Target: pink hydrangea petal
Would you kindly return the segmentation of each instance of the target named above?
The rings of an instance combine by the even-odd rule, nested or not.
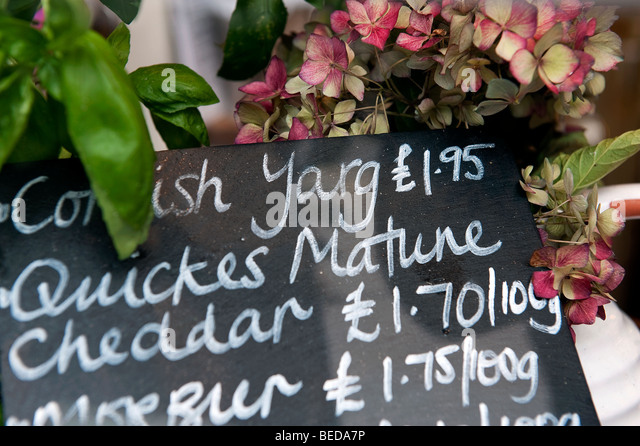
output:
[[[537,19],[537,28],[533,38],[538,40],[557,23],[556,20],[556,10],[552,0],[535,0],[531,3],[536,6],[538,10]]]
[[[534,267],[544,267],[551,268],[555,266],[556,253],[556,249],[552,247],[547,246],[537,250],[534,252],[530,260],[530,265]]]
[[[610,292],[617,288],[620,284],[624,278],[625,274],[625,269],[620,265],[616,262],[605,260],[601,262],[602,266],[602,270],[600,275],[602,278],[604,287],[606,292]]]
[[[581,300],[588,299],[591,295],[592,287],[590,278],[582,277],[571,277],[566,279],[562,283],[562,292],[565,297],[570,300]]]
[[[290,130],[288,140],[301,140],[308,139],[309,135],[309,130],[298,118],[294,117],[292,121],[291,129]]]
[[[539,228],[538,227],[538,231],[542,244],[545,245],[548,239],[548,234],[546,230]]]
[[[474,36],[474,44],[482,51],[489,49],[493,44],[503,29],[497,24],[490,20],[486,19],[481,21],[476,30]]]
[[[515,33],[510,31],[505,30],[502,34],[502,36],[496,49],[496,53],[502,58],[507,61],[510,61],[516,52],[522,49],[526,49],[527,43],[526,39]]]
[[[597,262],[592,262],[592,266],[596,275],[595,281],[600,284],[605,283],[610,278],[613,271],[613,265],[609,261],[604,260]]]
[[[575,27],[575,35],[573,39],[575,43],[574,44],[574,48],[581,50],[584,48],[585,39],[594,35],[597,24],[597,20],[593,18],[589,20],[583,19],[579,20]]]
[[[567,46],[562,44],[555,44],[543,55],[540,61],[540,66],[549,80],[554,84],[558,84],[566,80],[580,65],[580,60],[574,51]]]
[[[550,81],[548,77],[543,70],[538,67],[537,73],[539,77],[550,91],[555,94],[559,94],[559,90],[557,86],[551,81]]]
[[[534,292],[537,298],[543,298],[552,299],[558,295],[558,291],[553,287],[554,281],[554,275],[552,271],[535,271],[532,275],[532,283],[534,288]]]
[[[512,14],[513,0],[480,0],[480,8],[484,15],[489,17],[500,25],[506,25]],[[520,0],[516,0],[517,3]]]
[[[371,23],[373,23],[377,21],[386,14],[389,9],[389,4],[388,0],[365,0],[364,5],[365,10],[368,17]]]
[[[595,60],[593,70],[601,72],[606,72],[611,70],[617,66],[623,59],[619,54],[621,42],[620,37],[616,34],[610,31],[598,34],[592,38],[588,39],[586,44],[584,50],[593,56]]]
[[[440,14],[442,10],[442,6],[439,2],[435,1],[429,0],[427,4],[421,9],[421,14],[425,15],[429,15],[436,16]]]
[[[390,34],[390,30],[388,29],[380,28],[376,27],[372,27],[370,34],[362,39],[363,42],[373,45],[382,50],[383,50],[387,40]]]
[[[283,89],[285,84],[287,80],[287,72],[285,64],[282,60],[275,56],[271,60],[271,61],[267,68],[265,75],[265,82],[274,92],[278,92]]]
[[[589,258],[589,245],[585,243],[580,245],[570,245],[559,248],[556,252],[556,261],[555,266],[561,268],[568,267],[583,268],[588,264]]]
[[[323,88],[323,92],[326,96],[335,98],[339,98],[342,90],[342,82],[343,74],[340,70],[332,69],[329,73],[324,83]]]
[[[331,70],[330,65],[326,62],[307,59],[303,64],[299,75],[302,80],[311,85],[317,85],[323,82],[326,78]]]
[[[580,15],[582,11],[583,6],[583,2],[579,0],[560,0],[559,6],[557,10],[557,22],[564,22],[571,21]]]
[[[351,22],[357,25],[362,24],[370,24],[371,22],[366,10],[363,4],[356,0],[347,0],[346,3],[349,15]]]
[[[595,257],[599,260],[603,260],[608,259],[613,255],[613,250],[609,246],[602,238],[598,238],[592,245]]]
[[[308,39],[306,49],[305,49],[308,59],[316,61],[322,61],[330,63],[334,59],[333,46],[331,38],[315,34],[311,34]]]
[[[398,20],[399,12],[402,5],[397,2],[392,2],[388,4],[388,9],[384,15],[377,21],[376,26],[386,29],[390,29],[394,28]]]
[[[43,8],[39,8],[41,9],[38,9],[33,18],[32,22],[32,26],[37,29],[42,29],[44,25],[45,17]]]
[[[586,28],[586,32],[585,32],[587,36],[592,36],[594,35],[597,28],[597,24],[598,20],[595,18],[591,18],[587,23]]]
[[[238,89],[244,93],[256,96],[255,101],[259,102],[274,94],[273,89],[268,86],[265,82],[259,81],[255,81],[241,87]]]
[[[338,10],[332,13],[330,17],[330,21],[332,30],[339,35],[344,34],[350,32],[352,28],[349,22],[350,20],[349,14],[346,11]]]
[[[416,30],[422,33],[427,35],[431,34],[434,17],[431,15],[425,15],[412,11],[410,19],[410,26]]]
[[[578,67],[566,80],[559,84],[558,88],[560,92],[572,92],[583,84],[584,80],[591,70],[594,63],[594,58],[586,52],[578,52],[580,61]]]
[[[515,1],[512,5],[510,17],[506,25],[508,29],[526,39],[534,36],[537,28],[537,17],[538,11],[536,7],[524,1]]]
[[[594,323],[597,316],[599,307],[597,301],[593,299],[584,299],[584,300],[569,302],[566,307],[566,311],[567,317],[572,324],[579,325],[583,324],[590,325]]]
[[[235,144],[240,144],[263,143],[263,128],[254,124],[247,124],[242,127],[238,133],[235,139]]]
[[[415,37],[405,33],[401,33],[398,37],[396,41],[397,45],[408,50],[413,51],[419,51],[422,47],[425,42],[429,39],[429,36],[419,36]]]
[[[311,33],[309,34],[316,34],[325,37],[332,37],[334,34],[330,27],[324,24],[317,24],[313,29]]]
[[[375,29],[373,25],[369,24],[360,24],[362,25],[357,25],[355,26],[355,30],[364,38],[368,37],[373,31]]]
[[[348,55],[345,43],[335,36],[331,38],[332,51],[333,55],[332,62],[340,66],[345,69],[348,67],[349,61]]]

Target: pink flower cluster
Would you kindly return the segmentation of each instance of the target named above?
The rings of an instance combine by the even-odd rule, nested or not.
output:
[[[546,269],[533,272],[532,281],[535,295],[540,298],[551,299],[559,296],[564,304],[564,311],[569,325],[594,324],[597,318],[605,319],[605,305],[614,300],[610,293],[619,286],[625,276],[625,269],[616,262],[612,247],[614,238],[621,233],[625,225],[623,216],[618,209],[610,208],[600,212],[596,186],[590,191],[574,191],[573,172],[568,169],[560,180],[560,167],[546,160],[539,176],[532,174],[532,166],[523,169],[521,185],[531,203],[542,208],[534,216],[538,225],[543,247],[532,254],[530,266]]]
[[[623,280],[625,273],[625,269],[616,262],[609,242],[599,235],[591,242],[585,242],[581,244],[563,246],[559,248],[546,246],[535,252],[530,260],[531,266],[548,268],[547,270],[534,272],[532,280],[536,297],[549,299],[560,296],[566,299],[564,309],[569,325],[589,324],[594,324],[597,317],[605,319],[604,306],[613,300],[610,294]],[[615,232],[610,237],[616,236],[625,226],[618,220],[613,225]],[[612,216],[608,214],[605,218]]]
[[[444,128],[458,123],[466,126],[483,125],[486,117],[508,109],[516,117],[531,117],[532,122],[555,122],[567,116],[580,117],[593,111],[593,101],[604,89],[603,72],[613,69],[622,59],[620,38],[610,29],[617,18],[613,7],[595,5],[593,1],[573,0],[346,0],[342,8],[331,13],[329,20],[311,19],[304,32],[281,41],[267,70],[265,79],[249,83],[240,89],[248,95],[237,104],[238,143],[265,142],[277,140],[350,135],[393,131],[401,123],[430,128]]]

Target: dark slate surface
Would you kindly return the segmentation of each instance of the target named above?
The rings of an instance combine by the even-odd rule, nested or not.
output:
[[[518,187],[519,173],[504,143],[480,132],[428,132],[160,152],[157,164],[156,216],[148,240],[131,259],[119,263],[96,208],[84,192],[89,188],[76,161],[4,167],[0,183],[3,222],[0,226],[0,311],[4,415],[10,422],[84,424],[365,425],[508,424],[534,422],[598,422],[574,345],[554,302],[541,301],[530,295],[528,258],[540,244],[527,202]],[[341,167],[351,166],[342,176],[346,191],[363,193],[376,184],[373,231],[354,234],[339,228],[284,227],[271,238],[257,236],[251,222],[270,230],[265,216],[276,205],[266,203],[270,191],[286,193],[288,176],[295,187],[302,172],[307,171],[300,190],[311,190],[319,168],[323,189],[330,192],[341,180]],[[9,205],[22,189],[28,226],[18,227],[11,221]],[[412,147],[404,162],[410,174],[399,184],[416,186],[407,191],[397,191],[398,155],[403,143]],[[433,250],[439,234],[443,244],[441,257],[409,259],[420,236],[423,256]],[[452,234],[461,251],[453,254],[445,234]],[[282,175],[267,182],[263,168],[266,154],[268,173]],[[310,241],[316,240],[319,259],[315,260]],[[425,170],[430,176],[431,195],[426,187]]]

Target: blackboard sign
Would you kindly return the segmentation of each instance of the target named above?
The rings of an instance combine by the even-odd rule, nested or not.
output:
[[[540,243],[527,202],[519,190],[517,169],[505,143],[486,133],[450,131],[383,135],[159,152],[153,201],[156,216],[147,242],[127,261],[118,261],[79,163],[72,160],[5,167],[0,177],[0,307],[3,407],[6,424],[293,425],[431,425],[598,424],[598,419],[558,300],[538,300],[533,293],[528,259]]]

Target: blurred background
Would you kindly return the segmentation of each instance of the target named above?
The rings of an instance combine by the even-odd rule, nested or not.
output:
[[[242,97],[237,88],[247,82],[237,83],[224,80],[216,75],[222,63],[224,41],[228,27],[228,22],[235,7],[235,0],[143,0],[140,14],[131,25],[132,43],[131,57],[127,69],[132,71],[141,66],[163,63],[183,63],[197,72],[211,84],[220,99],[220,103],[200,109],[210,132],[212,145],[232,144],[237,130],[233,118],[235,103]],[[598,0],[597,3],[619,5],[619,19],[612,29],[622,38],[625,60],[617,69],[606,74],[607,88],[599,100],[596,113],[587,120],[589,138],[596,142],[640,128],[640,0]],[[634,279],[640,276],[640,220],[630,220],[614,247],[619,262],[627,271],[624,282],[613,293],[621,308],[640,325],[640,289]],[[606,185],[640,183],[640,153],[608,177]],[[309,17],[312,8],[303,0],[283,0],[289,12],[288,31],[301,28]],[[105,35],[119,22],[117,18],[96,0],[88,0],[94,12],[94,27]],[[167,149],[157,135],[152,134],[157,151]]]

